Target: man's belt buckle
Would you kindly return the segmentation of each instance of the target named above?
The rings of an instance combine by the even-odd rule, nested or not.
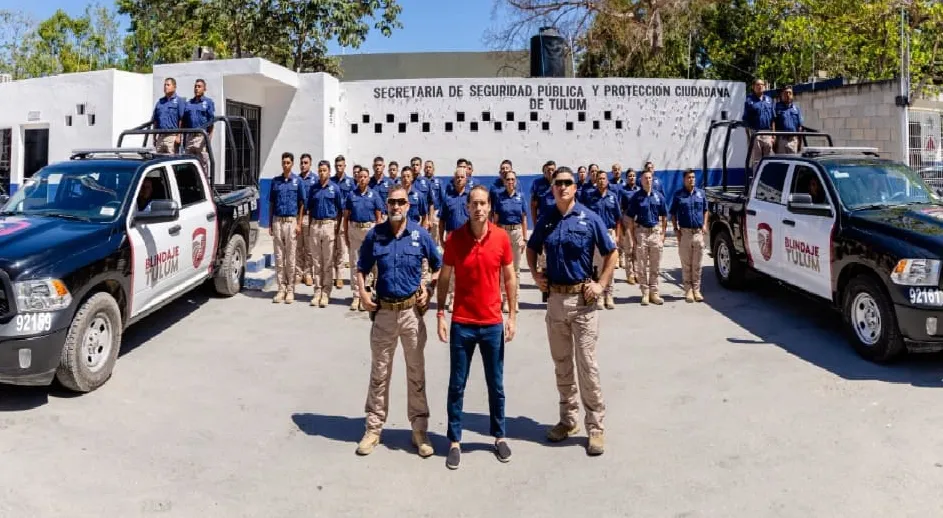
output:
[[[506,230],[516,230],[521,228],[523,226],[520,224],[515,224],[511,225],[502,225],[502,227]]]
[[[550,287],[550,292],[560,294],[578,294],[582,292],[582,289],[585,283],[581,283],[570,285],[566,285],[552,284]]]
[[[354,225],[359,228],[369,228],[375,224],[372,222],[354,222]]]
[[[417,298],[415,294],[403,300],[399,301],[385,301],[381,299],[379,304],[381,309],[385,309],[389,310],[398,311],[409,309],[415,306]]]
[[[310,220],[311,224],[315,224],[320,225],[335,221],[334,219],[312,219]]]

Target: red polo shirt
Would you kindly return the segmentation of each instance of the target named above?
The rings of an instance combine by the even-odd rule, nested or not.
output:
[[[467,223],[451,234],[445,242],[443,263],[453,268],[454,285],[452,321],[463,324],[490,325],[502,323],[500,280],[503,266],[512,264],[513,259],[510,240],[505,230],[488,221],[487,230],[481,240],[476,240]]]

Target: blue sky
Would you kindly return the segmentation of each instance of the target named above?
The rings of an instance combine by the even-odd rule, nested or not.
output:
[[[491,19],[493,0],[400,0],[403,9],[400,19],[405,27],[387,38],[378,33],[371,35],[359,49],[346,49],[346,53],[357,53],[489,50],[483,42],[484,33],[495,24]],[[71,14],[80,14],[87,3],[83,0],[0,0],[0,9],[27,11],[38,20],[48,17],[61,7]],[[341,52],[334,46],[332,52]]]

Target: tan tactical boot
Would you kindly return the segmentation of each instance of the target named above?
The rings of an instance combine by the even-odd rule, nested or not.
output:
[[[319,307],[321,308],[325,308],[329,304],[330,296],[329,292],[323,292],[321,295],[319,302]]]
[[[434,454],[434,450],[425,431],[413,431],[412,436],[412,444],[417,447],[419,456],[425,458],[432,456]]]
[[[360,302],[358,298],[354,298],[351,303],[349,309],[351,311],[357,311],[360,305]]]
[[[596,308],[599,309],[603,309],[604,305],[604,296],[600,296],[596,298]]]
[[[307,286],[312,286],[313,284],[313,277],[309,274],[305,274],[304,277],[304,284]]]
[[[273,299],[273,303],[283,303],[285,299],[286,295],[285,291],[280,289],[277,293]]]
[[[300,284],[302,281],[302,277],[300,274],[296,274],[293,280],[295,285]]]
[[[695,301],[693,291],[690,289],[686,289],[685,292],[685,301],[688,303],[692,303]]]
[[[627,281],[629,285],[635,285],[639,282],[637,280],[637,276],[633,274],[629,274]]]
[[[575,424],[571,427],[566,425],[563,423],[558,423],[549,430],[546,435],[547,440],[551,442],[560,442],[580,432],[579,426]]]
[[[662,305],[665,301],[660,297],[658,293],[651,293],[649,298],[651,303],[657,305]]]
[[[335,283],[334,284],[335,288],[339,289],[343,288],[343,280],[339,278],[337,279],[335,279]]]
[[[603,454],[604,450],[604,436],[603,431],[595,430],[589,433],[587,448],[587,455],[596,456]]]
[[[284,302],[286,304],[292,304],[294,301],[294,292],[289,290],[286,294]]]
[[[356,452],[359,455],[368,455],[373,452],[379,442],[380,436],[377,432],[367,431],[364,435],[358,445]]]
[[[366,311],[366,307],[364,306],[363,301],[358,299],[358,311],[362,312]]]
[[[321,292],[319,291],[315,291],[311,299],[310,304],[312,306],[317,306],[319,303],[321,296]]]
[[[695,290],[693,294],[694,301],[697,302],[703,302],[704,298],[700,291],[701,290]]]
[[[610,294],[605,296],[605,308],[609,310],[611,310],[615,308],[613,296]]]
[[[646,306],[649,305],[650,299],[649,293],[647,292],[646,292],[642,294],[641,303],[642,306]]]

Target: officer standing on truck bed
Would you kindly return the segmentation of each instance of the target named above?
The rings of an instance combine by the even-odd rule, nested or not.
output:
[[[628,211],[630,219],[630,232],[638,261],[640,290],[642,294],[641,305],[655,304],[660,306],[664,301],[659,295],[659,276],[661,256],[663,250],[667,220],[667,202],[662,194],[653,189],[652,170],[645,170],[642,175],[642,189],[632,197]]]
[[[678,247],[682,268],[682,279],[685,299],[688,303],[704,301],[701,291],[701,271],[703,255],[708,226],[707,201],[704,191],[695,187],[695,173],[693,169],[687,169],[684,173],[684,179],[683,188],[676,193],[671,204],[671,216],[674,232],[678,239]]]
[[[409,200],[407,190],[401,186],[395,186],[390,189],[387,201],[389,219],[369,231],[363,243],[357,269],[361,300],[369,312],[374,312],[370,335],[371,357],[371,371],[365,407],[366,417],[366,431],[356,450],[359,455],[369,455],[379,442],[382,429],[387,420],[389,405],[389,386],[397,340],[402,342],[406,365],[408,417],[412,427],[412,442],[421,457],[430,457],[434,451],[427,434],[429,414],[426,390],[424,350],[427,339],[426,328],[420,308],[427,307],[429,294],[426,287],[421,281],[423,259],[427,261],[433,273],[431,281],[436,282],[443,261],[429,233],[418,224],[408,220]],[[376,265],[376,302],[366,290],[365,278]]]
[[[213,132],[213,120],[215,116],[215,105],[213,100],[205,95],[206,84],[204,79],[197,79],[194,84],[194,96],[186,103],[182,123],[182,127],[191,129],[202,128],[206,130],[208,138],[212,140]],[[207,179],[212,181],[206,139],[202,134],[189,134],[186,138],[186,152],[199,158],[204,173]]]
[[[582,401],[586,412],[585,423],[588,433],[587,454],[600,455],[604,450],[604,425],[605,405],[601,390],[595,353],[598,331],[596,299],[602,295],[604,286],[611,281],[617,259],[616,244],[610,237],[600,217],[576,201],[576,177],[568,167],[560,167],[552,176],[555,206],[544,213],[538,221],[527,245],[527,260],[535,282],[541,291],[549,292],[546,318],[548,335],[559,395],[560,421],[547,432],[547,439],[552,442],[559,442],[579,432],[577,421],[579,412],[577,383],[574,374],[574,354]],[[602,269],[593,279],[593,253],[597,250],[606,258]],[[546,272],[537,271],[537,258],[540,253],[546,253]]]
[[[765,89],[765,83],[761,78],[753,81],[753,91],[747,98],[744,105],[743,120],[751,131],[749,133],[750,138],[756,131],[774,131],[776,127],[775,122],[775,113],[773,101],[763,93]],[[761,158],[773,153],[773,135],[765,135],[756,138],[750,157],[751,157],[750,167],[752,168]]]
[[[780,100],[775,107],[775,126],[779,131],[790,132],[798,132],[802,131],[803,125],[803,118],[800,109],[793,101],[793,90],[792,86],[787,86],[782,91],[780,95]],[[800,137],[796,136],[782,136],[777,138],[776,143],[777,153],[784,154],[797,154],[799,151]]]
[[[282,156],[283,173],[272,180],[269,198],[270,204],[270,226],[269,233],[273,238],[276,273],[278,289],[272,303],[292,303],[294,299],[294,275],[297,245],[296,241],[301,230],[301,222],[305,207],[307,190],[304,182],[292,172],[294,157],[293,153],[285,152]]]
[[[173,130],[181,127],[185,109],[185,102],[176,93],[176,80],[170,77],[165,79],[163,89],[165,95],[156,102],[152,116],[152,128],[160,130]],[[160,154],[174,154],[180,143],[181,133],[174,134],[166,134],[154,135],[156,152]]]

